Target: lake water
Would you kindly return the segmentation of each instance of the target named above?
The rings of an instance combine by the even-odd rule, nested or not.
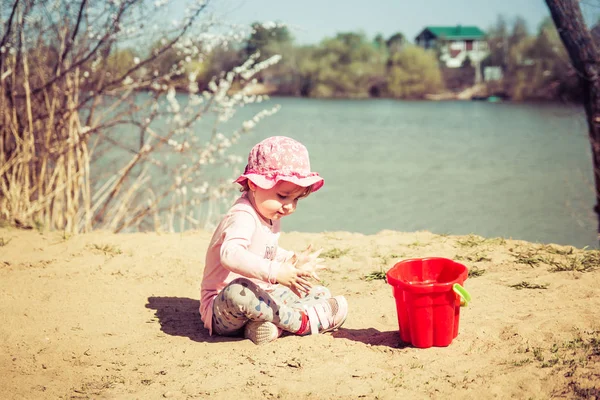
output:
[[[483,236],[521,239],[535,242],[597,247],[591,154],[584,112],[579,107],[543,104],[522,104],[475,102],[420,102],[385,100],[324,100],[289,98],[273,98],[266,104],[281,104],[281,111],[257,125],[256,131],[235,148],[245,157],[253,144],[271,135],[290,136],[304,143],[310,151],[312,168],[324,177],[325,185],[320,191],[301,201],[296,213],[282,221],[283,231],[319,232],[339,230],[372,234],[385,229],[404,231],[428,230],[440,234],[475,234]],[[261,106],[241,112],[247,116]]]
[[[426,230],[441,234],[475,234],[483,236],[521,239],[535,242],[597,247],[591,157],[584,112],[580,107],[543,104],[522,104],[475,102],[426,102],[377,99],[365,100],[324,100],[293,98],[274,98],[266,102],[245,107],[221,131],[227,131],[260,110],[278,104],[282,107],[278,113],[265,119],[231,151],[246,158],[251,147],[264,138],[274,135],[290,136],[304,143],[310,151],[312,168],[324,177],[325,185],[320,191],[301,201],[296,213],[282,221],[282,230],[304,232],[347,231],[372,234],[385,229],[408,232]]]

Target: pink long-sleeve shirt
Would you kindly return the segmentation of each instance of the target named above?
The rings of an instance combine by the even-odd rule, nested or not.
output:
[[[207,250],[205,265],[201,287],[200,312],[204,325],[212,336],[213,303],[216,297],[224,287],[236,278],[245,277],[250,279],[261,287],[267,290],[272,289],[278,271],[282,263],[293,256],[293,252],[282,249],[278,245],[278,240],[280,233],[280,220],[273,220],[271,225],[266,223],[258,214],[247,198],[246,191],[232,206],[216,229]]]

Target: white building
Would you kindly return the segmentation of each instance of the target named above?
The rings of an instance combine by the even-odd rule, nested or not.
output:
[[[468,56],[473,66],[478,66],[483,59],[488,56],[489,52],[488,45],[483,31],[477,27],[473,26],[464,26],[458,25],[450,27],[439,26],[435,27],[432,26],[426,27],[416,36],[415,41],[416,45],[428,49],[439,49],[440,53],[440,60],[447,68],[456,68],[461,67]]]

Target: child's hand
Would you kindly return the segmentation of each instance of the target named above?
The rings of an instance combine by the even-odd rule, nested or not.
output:
[[[294,293],[299,297],[303,297],[309,292],[312,287],[312,285],[307,278],[311,277],[312,273],[295,268],[293,264],[289,262],[283,263],[277,274],[276,279],[278,283],[289,288]]]
[[[296,268],[306,272],[309,272],[311,277],[318,281],[320,279],[317,274],[317,272],[326,268],[327,267],[321,263],[325,260],[318,257],[322,251],[322,248],[316,251],[312,251],[310,244],[305,250],[299,254],[294,255],[295,264]]]

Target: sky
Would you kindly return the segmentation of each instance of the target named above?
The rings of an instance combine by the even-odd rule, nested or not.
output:
[[[526,19],[530,33],[535,33],[543,20],[550,15],[544,0],[210,0],[210,9],[217,16],[232,23],[248,25],[254,22],[264,22],[269,21],[285,23],[294,35],[296,44],[316,44],[327,37],[332,37],[341,32],[352,32],[363,31],[370,39],[380,32],[386,39],[397,32],[403,33],[411,43],[415,36],[426,26],[475,25],[485,31],[495,24],[499,15],[504,16],[510,23],[517,15]],[[600,0],[581,0],[585,16],[600,11]]]

